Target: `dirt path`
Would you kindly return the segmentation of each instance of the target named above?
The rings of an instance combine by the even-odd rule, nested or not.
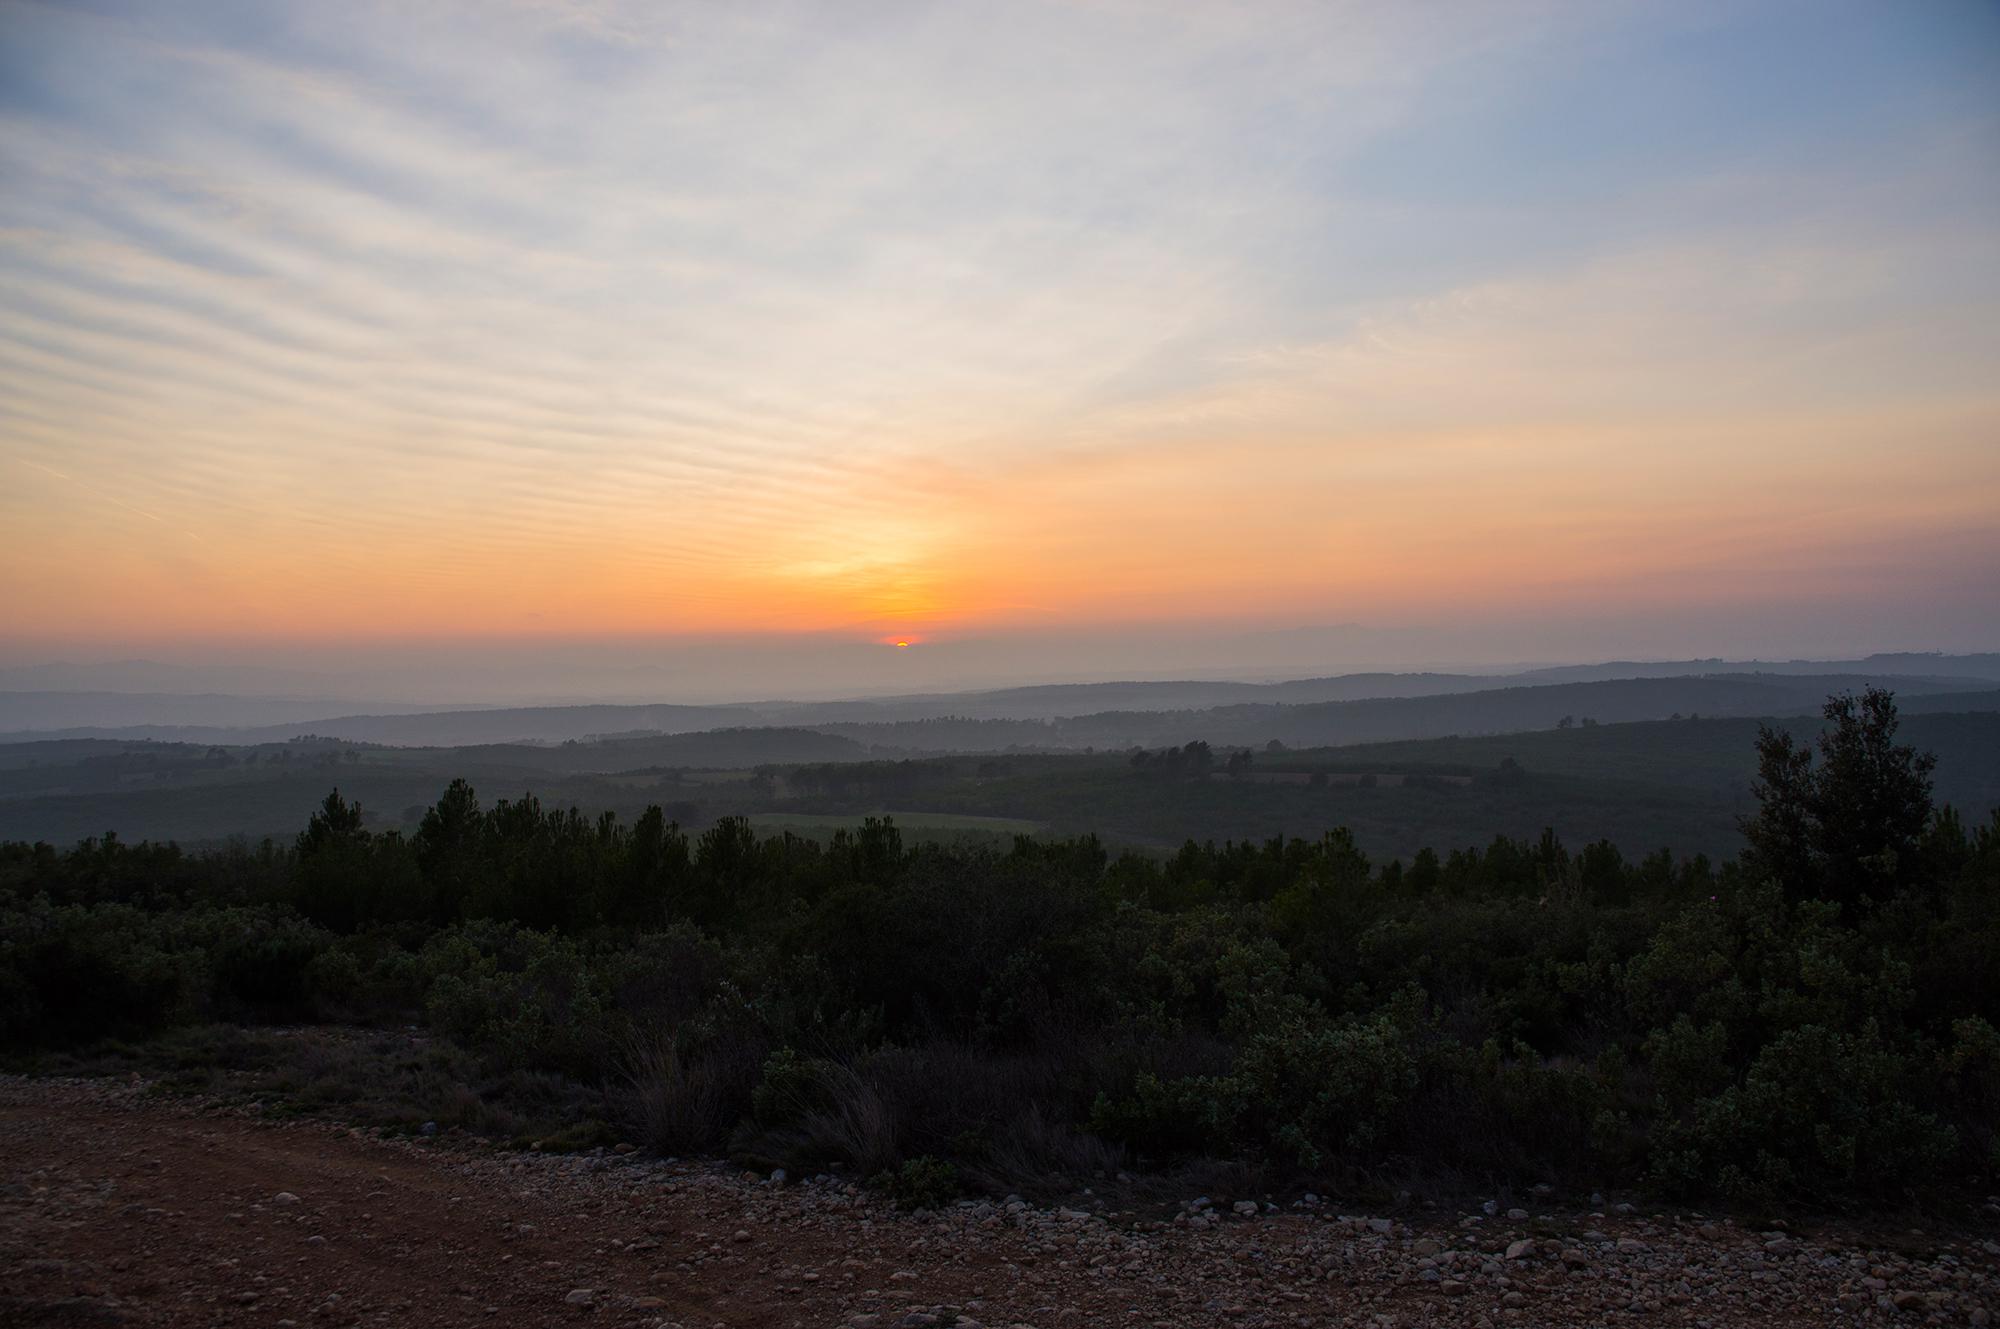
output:
[[[1438,1216],[1425,1228],[1313,1209],[1238,1217],[1227,1203],[1149,1232],[1117,1217],[982,1203],[928,1216],[897,1215],[836,1181],[780,1188],[717,1169],[611,1155],[559,1158],[376,1140],[321,1123],[274,1124],[233,1110],[204,1110],[105,1082],[0,1080],[0,1324],[257,1325],[261,1326],[624,1325],[669,1329],[751,1326],[1247,1325],[1984,1324],[2000,1290],[2000,1246],[1978,1240],[1912,1240],[1905,1254],[1673,1218],[1632,1215]]]

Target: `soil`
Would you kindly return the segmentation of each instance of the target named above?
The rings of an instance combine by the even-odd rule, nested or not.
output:
[[[673,1162],[631,1153],[549,1156],[445,1137],[389,1140],[324,1122],[270,1120],[256,1110],[170,1098],[135,1082],[0,1078],[0,1324],[271,1326],[611,1325],[669,1329],[751,1326],[1181,1326],[1186,1325],[1345,1326],[1986,1324],[2000,1298],[2000,1247],[1978,1233],[1870,1235],[1752,1229],[1691,1214],[1475,1212],[1370,1218],[1303,1201],[1279,1210],[1260,1201],[1186,1203],[1165,1218],[982,1201],[913,1216],[834,1176],[785,1185],[713,1164]]]

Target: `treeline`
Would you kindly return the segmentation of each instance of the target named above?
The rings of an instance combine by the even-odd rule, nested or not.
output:
[[[0,846],[0,1034],[19,1056],[206,1021],[405,1021],[415,1013],[477,1059],[483,1079],[411,1114],[467,1122],[479,1094],[554,1080],[591,1087],[608,1131],[670,1151],[723,1150],[754,1166],[850,1167],[918,1180],[927,1197],[952,1177],[992,1187],[1208,1159],[1245,1160],[1304,1186],[1399,1174],[1484,1184],[1641,1185],[1682,1197],[1882,1204],[1993,1187],[2000,1167],[2000,816],[1973,828],[1931,803],[1928,760],[1896,742],[1892,699],[1876,693],[1833,701],[1816,751],[1768,730],[1760,747],[1760,807],[1741,860],[1624,855],[1607,841],[1571,849],[1551,834],[1375,864],[1346,835],[1185,846],[1172,856],[1110,855],[1096,839],[1017,840],[1009,851],[905,843],[887,820],[818,842],[756,835],[738,818],[689,835],[654,808],[631,823],[515,800],[486,805],[456,781],[409,834],[370,832],[355,805],[332,793],[295,842],[200,855],[102,837],[69,849]]]

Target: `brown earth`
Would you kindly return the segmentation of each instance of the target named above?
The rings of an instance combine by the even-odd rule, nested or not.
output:
[[[246,1110],[173,1100],[118,1082],[0,1078],[0,1324],[341,1326],[544,1325],[707,1329],[711,1326],[1126,1325],[1404,1326],[1986,1324],[2000,1292],[2000,1246],[1978,1234],[1879,1236],[1749,1230],[1692,1214],[1428,1214],[1409,1220],[1340,1215],[1316,1204],[1183,1206],[1164,1223],[1126,1214],[971,1201],[937,1214],[902,1215],[834,1177],[785,1187],[722,1168],[608,1153],[561,1157],[505,1152],[471,1142],[382,1140],[327,1123],[267,1121]]]

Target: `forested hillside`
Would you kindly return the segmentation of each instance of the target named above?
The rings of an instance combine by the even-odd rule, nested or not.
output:
[[[1641,855],[1548,832],[1382,858],[1344,831],[1184,845],[1168,856],[1111,852],[1098,837],[1019,838],[1004,847],[909,843],[887,819],[817,839],[759,834],[733,816],[692,834],[659,807],[626,821],[451,785],[408,830],[378,830],[346,794],[330,793],[292,841],[202,853],[104,836],[70,850],[16,843],[0,848],[0,1029],[17,1058],[142,1056],[100,1041],[146,1039],[210,1021],[424,1021],[441,1042],[361,1089],[338,1078],[276,1077],[300,1106],[568,1140],[637,1139],[667,1153],[719,1150],[757,1168],[847,1166],[918,1205],[970,1186],[1006,1188],[1113,1169],[1171,1169],[1231,1158],[1298,1186],[1390,1175],[1494,1184],[1630,1185],[1724,1204],[1946,1205],[1993,1188],[2000,1159],[2000,814],[1971,822],[1933,802],[1932,757],[1898,741],[1893,702],[1874,692],[1829,703],[1818,743],[1774,727],[1752,736],[1758,790],[1744,854],[1721,862],[1669,848]],[[1254,788],[1245,772],[1211,778],[1203,748],[1122,761],[1145,788]]]
[[[1064,834],[1095,833],[1112,845],[1169,850],[1185,840],[1310,835],[1344,824],[1369,854],[1407,857],[1422,848],[1483,844],[1497,834],[1531,836],[1550,826],[1570,842],[1608,839],[1633,856],[1664,846],[1725,858],[1741,848],[1736,821],[1751,808],[1756,719],[1686,718],[1634,724],[1584,723],[1502,735],[1325,748],[1227,746],[1173,729],[1171,743],[1099,753],[1024,752],[880,757],[856,739],[814,731],[759,729],[609,739],[591,743],[423,748],[380,747],[314,739],[242,747],[71,740],[0,746],[0,837],[68,844],[115,827],[128,837],[201,844],[292,833],[335,783],[366,808],[370,827],[414,831],[424,809],[453,778],[466,778],[488,793],[634,817],[654,803],[694,829],[733,814],[823,837],[827,825],[893,812],[908,836],[960,838],[983,817]],[[2000,711],[1908,715],[1904,733],[1937,756],[1936,796],[1975,820],[2000,803]],[[1145,757],[1204,742],[1207,765],[1149,763]],[[1802,718],[1773,722],[1803,733],[1818,722]],[[1909,700],[1912,708],[1963,694]]]

